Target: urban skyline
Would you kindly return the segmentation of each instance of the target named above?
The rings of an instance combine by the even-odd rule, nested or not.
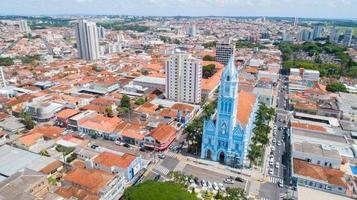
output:
[[[206,0],[202,1],[176,0],[165,1],[161,0],[136,0],[132,1],[124,0],[104,0],[99,2],[95,0],[66,0],[62,1],[56,0],[51,0],[47,1],[41,0],[30,0],[25,2],[17,0],[11,1],[6,0],[1,2],[0,5],[4,10],[1,15],[127,15],[150,16],[266,16],[273,17],[282,16],[291,17],[314,18],[352,19],[357,19],[357,15],[353,12],[357,9],[357,5],[353,3],[353,0],[317,0],[313,1],[303,0],[299,1],[289,0],[281,0],[277,1],[267,0],[252,0],[248,1],[236,0]]]

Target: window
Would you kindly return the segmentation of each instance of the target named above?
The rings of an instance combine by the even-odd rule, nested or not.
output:
[[[230,81],[230,76],[227,76],[227,81]]]

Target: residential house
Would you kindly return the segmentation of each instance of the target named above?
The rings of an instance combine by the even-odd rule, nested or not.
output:
[[[111,173],[120,174],[124,174],[125,178],[129,181],[140,171],[142,167],[141,158],[140,156],[136,156],[132,154],[128,153],[121,155],[105,151],[94,157],[90,160],[86,160],[86,167],[89,168],[93,168],[97,169]]]
[[[160,124],[160,125],[151,131],[150,134],[146,135],[145,138],[145,146],[151,148],[152,148],[157,151],[163,151],[168,148],[168,147],[176,138],[176,129],[171,126],[167,124]]]

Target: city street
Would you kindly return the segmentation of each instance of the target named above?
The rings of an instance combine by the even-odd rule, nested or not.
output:
[[[288,126],[289,122],[288,112],[286,112],[287,106],[287,102],[286,98],[288,89],[284,82],[285,77],[282,75],[278,89],[278,94],[275,124],[273,130],[273,134],[271,151],[269,161],[269,170],[273,169],[272,170],[273,174],[269,173],[269,182],[261,185],[260,196],[266,199],[280,199],[284,195],[286,191],[285,189],[288,185],[290,181],[289,178],[289,157],[288,152],[289,147]],[[279,186],[278,184],[282,184]],[[283,188],[280,187],[283,186]]]

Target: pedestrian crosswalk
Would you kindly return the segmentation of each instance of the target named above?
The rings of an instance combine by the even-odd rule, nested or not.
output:
[[[157,165],[159,166],[156,166],[155,170],[158,170],[156,171],[163,173],[161,174],[167,175],[169,173],[169,169],[168,169],[165,167],[161,165]]]
[[[166,153],[166,156],[173,157],[171,158],[176,158],[177,154],[173,152],[169,151]]]
[[[274,183],[282,182],[283,180],[281,178],[275,177],[270,176],[269,178],[269,182]]]

